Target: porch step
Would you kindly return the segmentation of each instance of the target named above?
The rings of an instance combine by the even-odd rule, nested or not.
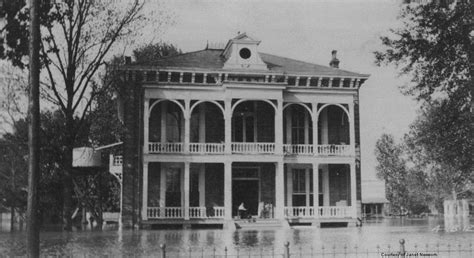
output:
[[[274,219],[243,219],[241,220],[234,220],[235,225],[237,229],[248,229],[261,228],[278,227],[282,227],[284,223],[288,223],[285,221]]]

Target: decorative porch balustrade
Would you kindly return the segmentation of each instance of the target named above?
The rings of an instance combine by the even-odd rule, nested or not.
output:
[[[349,145],[329,145],[325,144],[327,145],[318,145],[317,148],[317,153],[318,155],[335,156],[347,156],[351,154],[351,146]]]
[[[317,145],[315,153],[314,145],[310,144],[284,144],[283,148],[285,155],[310,155],[333,156],[348,156],[354,153],[350,145],[331,145],[327,144],[323,145]],[[245,154],[271,154],[275,153],[275,143],[251,142],[232,142],[231,147],[232,153]],[[225,143],[189,143],[189,153],[198,154],[225,154]],[[185,153],[184,143],[171,143],[149,142],[148,147],[149,153]]]
[[[283,145],[285,155],[313,155],[313,147],[315,147],[311,144],[284,144],[284,147]]]
[[[183,152],[184,148],[183,147],[184,144],[182,143],[166,143],[154,142],[150,142],[149,145],[149,153],[179,153]]]
[[[317,210],[317,214],[316,214],[318,218],[344,218],[357,217],[353,213],[353,207],[349,206],[326,206],[324,207],[318,207]],[[302,206],[300,207],[285,207],[285,217],[290,218],[312,218],[316,217],[314,211],[314,207],[308,207]]]
[[[314,218],[314,208],[312,207],[307,207],[304,206],[300,207],[285,207],[285,216],[289,218],[295,217],[304,218]]]
[[[195,218],[199,219],[214,218],[224,218],[224,207],[190,207],[189,210],[189,216],[191,219]]]
[[[177,219],[184,218],[184,208],[180,207],[148,207],[147,210],[147,218],[150,219]]]
[[[148,207],[147,212],[147,219],[184,219],[184,215],[185,207]],[[189,207],[189,219],[207,219],[211,218],[222,219],[224,218],[224,207]]]
[[[224,153],[225,148],[225,144],[223,143],[190,143],[189,146],[189,151],[190,153],[207,154],[220,154]]]
[[[318,216],[321,218],[340,218],[351,217],[355,217],[355,216],[352,211],[353,211],[353,207],[349,206],[327,206],[325,207],[319,207],[318,210]]]
[[[231,145],[232,153],[247,154],[271,154],[275,153],[275,143],[252,142],[241,143],[233,142]]]

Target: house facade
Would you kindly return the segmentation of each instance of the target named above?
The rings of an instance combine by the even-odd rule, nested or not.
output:
[[[122,173],[123,186],[122,221],[125,225],[180,224],[221,224],[225,227],[232,227],[244,217],[260,221],[272,221],[277,224],[310,223],[318,226],[322,223],[331,222],[354,223],[361,215],[361,188],[359,118],[358,107],[359,89],[369,76],[339,69],[335,50],[329,67],[258,52],[259,41],[243,33],[228,41],[225,47],[207,47],[203,50],[164,58],[152,64],[129,63],[120,67],[125,123],[129,133],[124,136],[124,155],[111,157],[110,168],[116,174]]]

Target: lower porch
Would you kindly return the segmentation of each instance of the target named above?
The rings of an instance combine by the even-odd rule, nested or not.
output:
[[[299,222],[316,224],[336,221],[352,221],[357,219],[355,190],[356,186],[354,165],[349,164],[289,164],[264,162],[258,163],[245,162],[211,163],[186,163],[151,162],[144,165],[142,212],[142,224],[220,224],[224,225],[230,222],[245,221],[249,222],[276,221],[281,224],[295,223]]]

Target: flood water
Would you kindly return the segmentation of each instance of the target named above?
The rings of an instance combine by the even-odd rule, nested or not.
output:
[[[215,252],[218,256],[224,254],[226,248],[229,255],[264,257],[282,257],[285,243],[289,242],[291,251],[297,257],[307,257],[309,253],[329,253],[335,250],[343,251],[348,253],[347,257],[355,257],[357,253],[375,253],[379,250],[399,250],[399,239],[405,239],[407,250],[416,250],[420,251],[440,249],[451,250],[462,249],[466,251],[465,255],[454,255],[450,257],[471,257],[472,251],[472,243],[474,239],[473,222],[468,220],[466,225],[452,229],[452,225],[446,225],[442,219],[434,218],[415,219],[403,218],[390,218],[365,221],[362,227],[337,228],[316,228],[308,226],[289,228],[242,230],[203,229],[177,230],[127,230],[119,231],[112,227],[106,227],[102,232],[92,231],[60,232],[52,231],[41,233],[41,255],[78,256],[82,255],[99,256],[153,256],[160,257],[161,251],[160,244],[166,244],[167,257],[212,257]],[[26,237],[24,232],[8,233],[4,224],[0,236],[0,255],[15,256],[25,256]],[[376,255],[367,255],[372,257]]]

